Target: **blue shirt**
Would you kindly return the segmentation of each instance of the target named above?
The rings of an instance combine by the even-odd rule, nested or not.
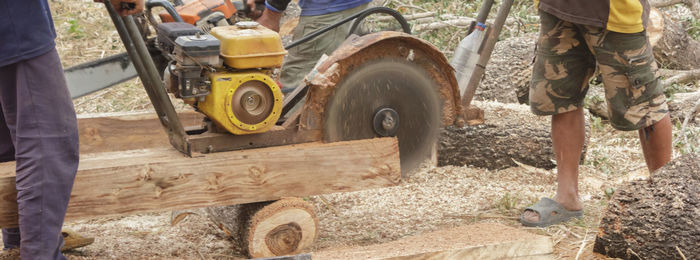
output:
[[[301,9],[301,16],[311,16],[322,15],[326,14],[345,10],[349,9],[371,2],[371,0],[299,0],[299,5]]]
[[[15,63],[44,54],[55,47],[54,41],[56,34],[47,0],[0,0],[0,67]]]
[[[371,2],[371,0],[299,0],[299,5],[301,9],[300,16],[313,16],[322,15],[345,10],[349,9]],[[291,0],[266,0],[266,4],[267,8],[273,11],[278,12],[284,11]]]

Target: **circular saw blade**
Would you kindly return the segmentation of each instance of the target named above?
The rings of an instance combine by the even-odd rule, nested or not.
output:
[[[393,109],[398,115],[398,129],[396,133],[399,145],[402,173],[404,177],[423,162],[431,157],[435,149],[440,122],[441,103],[432,78],[419,66],[400,59],[382,59],[366,63],[347,76],[338,84],[333,95],[329,100],[325,111],[324,130],[324,141],[331,142],[337,141],[367,139],[381,136],[375,130],[374,117],[378,112],[385,108]]]

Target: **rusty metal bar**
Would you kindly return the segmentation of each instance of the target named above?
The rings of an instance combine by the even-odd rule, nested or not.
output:
[[[476,19],[476,21],[485,24],[489,14],[492,8],[492,6],[494,2],[494,0],[485,0],[482,4],[482,5]]]
[[[132,16],[127,16],[123,18],[117,14],[110,0],[105,0],[104,2],[108,12],[133,63],[158,116],[169,137],[171,144],[177,149],[185,154],[189,154],[189,150],[185,131],[169,98],[162,85],[162,82],[152,59],[144,41]]]
[[[136,51],[134,44],[130,37],[123,20],[116,12],[111,4],[110,0],[105,0],[104,3],[108,12],[122,41],[124,45],[128,55],[134,65],[136,71],[139,77],[144,84],[150,84],[150,77],[146,71],[143,63],[141,58]],[[150,88],[145,88],[145,89],[150,98],[153,95]],[[159,107],[155,103],[154,105],[156,112],[160,111]],[[160,117],[163,115],[159,114],[157,115]]]
[[[463,109],[467,109],[470,105],[480,81],[484,74],[486,65],[489,60],[504,24],[507,17],[513,4],[514,0],[504,0],[500,7],[493,26],[489,26],[489,32],[487,32],[487,38],[485,42],[481,47],[480,57],[473,71],[461,101]],[[481,19],[481,12],[480,17]]]

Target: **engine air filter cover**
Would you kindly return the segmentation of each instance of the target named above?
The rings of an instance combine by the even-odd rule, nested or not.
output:
[[[236,25],[228,26],[221,26],[213,28],[210,33],[221,42],[221,54],[225,64],[233,68],[239,69],[262,68],[280,67],[287,52],[284,48],[279,34],[263,26],[256,26],[257,23],[245,22],[240,22]]]

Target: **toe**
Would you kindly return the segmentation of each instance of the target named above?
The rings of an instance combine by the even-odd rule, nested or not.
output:
[[[523,219],[529,222],[539,222],[539,215],[537,212],[530,210],[526,210],[523,214]]]

